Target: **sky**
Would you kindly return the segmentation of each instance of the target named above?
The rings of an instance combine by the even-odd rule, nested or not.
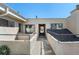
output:
[[[39,18],[65,18],[69,16],[71,11],[75,9],[77,4],[69,3],[7,3],[7,5],[16,11],[21,15],[26,18],[35,18],[37,16]]]

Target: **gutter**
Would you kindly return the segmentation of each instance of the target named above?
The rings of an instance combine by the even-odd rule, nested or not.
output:
[[[8,8],[4,9],[0,7],[0,11],[4,12],[0,15],[1,16],[3,16],[8,15]]]
[[[16,21],[21,22],[26,22],[27,20],[15,14],[8,10],[10,9],[8,7],[4,8],[2,7],[4,6],[0,6],[0,13],[1,15],[0,16],[7,16],[12,18]]]

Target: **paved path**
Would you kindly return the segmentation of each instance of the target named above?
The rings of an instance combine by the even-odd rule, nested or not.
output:
[[[42,41],[43,42],[43,46],[42,44],[44,51],[43,53],[42,51],[43,54],[48,55],[55,55],[55,54],[48,42],[46,37],[42,36],[43,37],[40,37],[36,40],[38,41]]]
[[[39,41],[37,42],[29,42],[31,43],[30,46],[30,54],[33,55],[40,55],[41,53],[41,42]]]

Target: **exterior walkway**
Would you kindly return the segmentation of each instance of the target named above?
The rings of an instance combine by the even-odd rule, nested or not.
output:
[[[40,50],[42,50],[41,54],[44,55],[55,55],[55,54],[48,42],[46,37],[42,36],[43,37],[38,37],[37,41],[41,41],[42,43],[42,49]]]

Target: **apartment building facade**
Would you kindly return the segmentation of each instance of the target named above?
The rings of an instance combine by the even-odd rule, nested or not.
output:
[[[23,16],[20,15],[14,10],[4,4],[0,3],[0,46],[3,45],[5,45],[9,47],[10,49],[10,54],[13,55],[21,55],[19,54],[24,55],[29,55],[30,53],[30,46],[29,35],[26,35],[25,30],[25,22],[27,22],[27,18],[26,20]]]
[[[79,29],[78,24],[79,26],[79,19],[78,21],[79,17],[79,5],[77,5],[75,10],[72,11],[70,16],[66,18],[32,18],[28,19],[28,20],[23,17],[20,15],[15,11],[7,6],[3,4],[0,4],[0,34],[4,36],[0,36],[0,44],[3,45],[3,44],[7,45],[12,49],[11,54],[30,54],[30,48],[31,50],[30,45],[31,43],[29,41],[28,39],[27,41],[26,34],[33,34],[31,38],[30,37],[30,41],[32,41],[32,43],[36,43],[37,41],[38,36],[46,36],[48,39],[49,44],[51,45],[52,49],[54,49],[55,53],[58,54],[79,54],[79,45],[78,41],[74,42],[76,41],[72,42],[73,41],[65,42],[61,42],[59,41],[47,32],[47,29],[52,29],[50,30],[56,29],[60,30],[63,29],[67,29],[71,31],[72,33],[78,37],[79,35],[76,34],[79,34]],[[25,36],[18,36],[20,40],[17,41],[16,38],[18,33],[22,33],[20,34],[23,35],[25,34]],[[2,34],[11,34],[14,36],[7,36]],[[2,42],[4,41],[9,41],[9,45],[8,42]],[[14,34],[16,35],[13,35]],[[14,48],[16,49],[13,49]],[[40,49],[41,51],[41,48]],[[66,49],[67,48],[69,49]]]

